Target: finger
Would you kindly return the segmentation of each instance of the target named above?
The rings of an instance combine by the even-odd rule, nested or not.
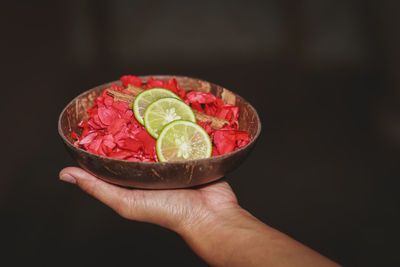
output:
[[[67,182],[76,184],[84,191],[113,209],[114,210],[121,215],[128,208],[126,205],[124,195],[125,197],[130,190],[123,188],[107,183],[80,168],[74,167],[67,167],[60,172],[60,179]]]

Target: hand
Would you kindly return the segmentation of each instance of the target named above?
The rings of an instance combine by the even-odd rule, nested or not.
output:
[[[222,212],[239,209],[236,197],[228,183],[224,181],[220,181],[213,183],[194,189],[154,190],[126,189],[103,181],[90,174],[82,169],[74,167],[69,167],[64,169],[60,173],[60,179],[78,185],[82,190],[110,207],[123,217],[131,220],[147,222],[153,223],[173,230],[179,233],[193,227],[201,222],[203,223],[208,220],[212,220]]]
[[[75,167],[67,167],[60,172],[60,179],[77,185],[86,192],[112,208],[123,217],[133,220],[153,223],[170,229],[180,234],[192,249],[209,264],[217,266],[338,266],[337,264],[280,232],[264,224],[239,206],[230,186],[223,180],[193,189],[153,190],[127,189],[107,183],[83,170]]]

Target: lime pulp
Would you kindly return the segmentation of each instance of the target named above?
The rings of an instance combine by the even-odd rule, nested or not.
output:
[[[146,108],[153,102],[159,99],[167,97],[171,97],[179,99],[181,98],[171,91],[167,89],[161,88],[151,88],[153,89],[148,89],[138,94],[135,98],[133,105],[133,110],[135,117],[138,121],[140,123],[144,126],[144,119],[143,119]]]
[[[195,123],[196,119],[195,115],[191,107],[184,102],[175,98],[166,97],[168,98],[162,98],[151,103],[146,109],[144,115],[144,124],[146,129],[150,135],[157,139],[160,133],[164,126],[173,121],[178,120],[185,120],[190,121]]]
[[[156,150],[158,158],[160,162],[173,161],[191,160],[207,158],[211,157],[212,149],[212,144],[209,136],[203,128],[197,124],[189,121],[181,120],[176,120],[166,125],[162,130],[156,142]]]

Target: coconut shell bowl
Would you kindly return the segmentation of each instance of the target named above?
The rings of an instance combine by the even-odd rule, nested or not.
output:
[[[121,84],[120,80],[101,85],[86,91],[76,97],[64,108],[59,117],[58,130],[67,150],[81,167],[92,174],[110,183],[126,187],[153,189],[162,189],[185,188],[205,184],[218,180],[238,167],[247,157],[255,145],[261,131],[261,124],[258,114],[252,105],[238,95],[218,85],[199,79],[181,76],[159,75],[151,75],[156,79],[167,80],[172,78],[176,79],[180,87],[187,91],[198,91],[209,92],[220,98],[226,103],[233,104],[239,107],[239,116],[238,121],[240,130],[247,131],[251,140],[247,145],[231,153],[204,159],[196,160],[169,162],[134,162],[95,155],[73,145],[74,141],[71,136],[71,131],[80,134],[82,129],[76,125],[81,121],[89,118],[86,110],[93,105],[96,98],[107,88],[116,83]],[[147,81],[151,76],[139,76],[143,81]]]

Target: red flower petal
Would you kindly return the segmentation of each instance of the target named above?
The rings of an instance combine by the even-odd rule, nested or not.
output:
[[[201,104],[197,102],[193,102],[195,103],[186,103],[191,105],[190,106],[193,108],[191,109],[197,110],[203,112],[204,112],[204,110]]]
[[[170,90],[173,91],[178,91],[178,85],[177,80],[173,78],[174,79],[169,79],[168,81],[164,82],[164,84],[165,88]]]
[[[94,114],[92,117],[92,121],[97,125],[98,125],[99,128],[97,129],[101,129],[106,127],[108,125],[106,125],[100,120],[99,113],[98,114]]]
[[[248,144],[251,140],[248,135],[248,133],[244,131],[236,131],[237,148],[240,148]]]
[[[114,102],[114,98],[111,96],[108,95],[104,96],[104,101],[103,101],[106,106],[108,107],[112,106]]]
[[[112,135],[110,134],[104,136],[101,146],[101,150],[106,154],[110,154],[115,147],[116,147],[116,142],[115,144],[114,139]]]
[[[140,87],[142,86],[142,81],[139,77],[132,75],[125,75],[120,78],[120,79],[122,82],[124,86],[124,87],[128,87],[129,84]]]
[[[235,130],[219,130],[214,132],[214,143],[218,151],[221,155],[229,153],[233,151],[234,151],[236,143],[236,137]]]
[[[107,127],[107,131],[111,134],[114,135],[121,131],[124,126],[126,126],[126,123],[124,119],[116,119]]]
[[[164,82],[160,80],[156,79],[154,79],[151,77],[150,77],[146,84],[144,88],[146,89],[155,88],[164,88],[163,85],[164,87]]]
[[[117,117],[117,115],[113,109],[111,109],[104,107],[100,107],[98,110],[98,116],[101,122],[105,125],[110,125]]]
[[[205,108],[204,110],[206,114],[213,116],[215,116],[217,109],[216,105],[212,104],[207,104],[206,103]]]
[[[146,130],[143,130],[136,134],[135,138],[136,138],[141,141],[144,146],[144,153],[147,154],[151,154],[155,153],[155,149],[156,141]]]
[[[143,147],[143,143],[139,141],[135,140],[131,138],[127,138],[122,142],[120,147],[127,150],[134,152],[136,152]]]
[[[237,106],[230,104],[224,104],[224,105],[219,107],[216,112],[215,115],[216,116],[225,119],[229,120],[230,121],[239,119],[238,118],[239,113],[239,109]]]
[[[74,132],[71,132],[71,138],[75,140],[78,140],[79,139],[78,135]]]
[[[122,118],[128,121],[131,120],[131,122],[137,124],[135,123],[139,124],[139,123],[136,119],[134,115],[133,117],[133,111],[131,110],[127,110],[123,113]]]
[[[119,151],[116,151],[109,154],[109,158],[110,157],[117,159],[125,159],[131,156],[132,154],[130,152],[123,150]]]
[[[135,162],[141,162],[142,160],[136,157],[129,157],[124,160]]]
[[[213,145],[212,150],[212,155],[210,156],[214,157],[212,156],[216,156],[220,155],[216,147],[214,146],[216,145]]]
[[[209,121],[207,122],[197,121],[198,126],[199,124],[211,137],[211,135],[213,132],[212,128],[211,127],[211,122]]]
[[[86,121],[81,121],[76,125],[79,127],[83,127],[88,124],[87,123]]]
[[[170,79],[166,81],[161,80],[157,79],[153,79],[151,76],[144,87],[144,89],[157,88],[164,88],[170,90],[176,94],[183,99],[185,96],[185,90],[179,88],[178,84],[176,79]]]
[[[93,129],[99,130],[103,128],[95,122],[93,118],[88,121],[88,125]]]
[[[80,140],[79,144],[82,145],[91,143],[95,138],[98,134],[99,133],[95,132],[90,134],[89,134]]]
[[[123,123],[122,128],[119,132],[114,135],[114,141],[119,144],[119,141],[125,139],[129,137],[128,128],[126,124],[124,124]]]
[[[89,151],[93,153],[97,153],[103,140],[103,136],[99,135],[89,144],[88,149]]]
[[[104,146],[109,147],[107,148],[113,149],[116,145],[114,141],[114,139],[112,135],[110,134],[104,136],[103,141]]]
[[[85,127],[82,132],[81,138],[87,135],[90,129],[89,125],[88,127]]]
[[[217,98],[213,95],[210,93],[206,93],[199,91],[192,91],[186,94],[186,99],[189,103],[193,103],[206,104],[213,103],[215,102]]]
[[[113,102],[112,107],[117,110],[120,111],[121,111],[125,112],[129,107],[128,103],[120,101],[115,101],[117,102]]]
[[[122,91],[125,89],[123,88],[117,84],[113,84],[110,88],[117,91]]]

